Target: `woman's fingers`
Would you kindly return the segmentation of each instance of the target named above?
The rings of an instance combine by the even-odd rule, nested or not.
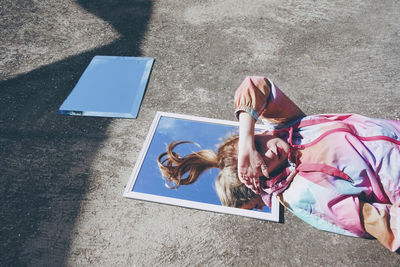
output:
[[[260,194],[261,190],[259,179],[259,177],[263,175],[269,177],[267,169],[263,159],[260,154],[256,151],[247,151],[247,153],[239,153],[238,162],[238,172],[239,180],[243,183],[250,189],[257,194]]]
[[[239,179],[242,183],[247,184],[248,182],[247,183],[248,179],[247,170],[243,170],[243,169],[239,171]]]
[[[257,193],[257,188],[255,182],[255,178],[249,178],[248,182],[249,183],[245,185],[255,193]]]
[[[254,178],[252,179],[253,183],[253,188],[255,188],[251,191],[253,191],[257,194],[260,194],[260,186],[258,177],[256,178]]]
[[[250,189],[257,194],[259,194],[259,187],[260,189],[259,180],[259,171],[255,168],[251,168],[250,166],[246,175],[245,174],[246,180],[245,185]]]
[[[259,192],[259,181],[258,177],[250,176],[246,175],[248,174],[241,173],[239,177],[240,181],[243,183],[250,189],[254,192],[258,194],[259,194],[260,190]]]
[[[262,164],[260,168],[261,168],[261,171],[264,177],[265,176],[267,178],[269,178],[269,173],[267,169],[267,165],[266,164]]]
[[[260,194],[261,190],[259,179],[259,177],[263,174],[259,171],[261,167],[257,167],[259,168],[249,166],[246,170],[246,168],[241,168],[238,172],[239,180],[244,184],[250,189],[257,194]]]
[[[266,168],[265,164],[263,160],[259,161],[252,167],[252,175],[249,177],[252,177],[252,187],[254,188],[250,188],[257,194],[260,194],[261,192],[261,188],[260,184],[259,177],[263,175],[263,169]]]

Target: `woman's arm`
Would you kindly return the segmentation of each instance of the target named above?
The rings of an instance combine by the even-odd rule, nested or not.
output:
[[[239,129],[238,162],[238,176],[242,183],[243,183],[253,191],[259,195],[261,191],[259,177],[263,175],[269,177],[265,164],[261,156],[257,151],[255,147],[254,140],[254,129],[255,121],[252,116],[245,112],[241,112],[239,115]]]
[[[306,115],[277,87],[265,77],[252,76],[246,78],[235,92],[235,111],[240,124],[238,155],[238,175],[240,180],[248,187],[256,193],[260,192],[259,176],[263,175],[267,177],[269,176],[266,166],[260,154],[256,151],[254,141],[254,124],[260,117],[274,123],[285,123]]]

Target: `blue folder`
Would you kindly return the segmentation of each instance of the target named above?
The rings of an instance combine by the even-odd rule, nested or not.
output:
[[[124,118],[136,118],[140,107],[150,74],[154,60],[153,58],[139,57],[98,56],[95,56],[91,61],[74,88],[59,109],[59,114],[85,116],[115,117]]]

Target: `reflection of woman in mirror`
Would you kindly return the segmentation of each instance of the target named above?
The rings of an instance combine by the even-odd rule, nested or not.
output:
[[[253,198],[261,198],[265,204],[270,205],[271,196],[278,196],[282,204],[303,220],[319,229],[351,236],[368,237],[373,236],[393,252],[400,247],[400,121],[369,118],[354,114],[332,114],[307,116],[268,79],[261,77],[247,77],[236,91],[235,98],[236,115],[240,123],[239,138],[232,138],[232,144],[228,146],[229,154],[223,154],[224,144],[222,144],[217,154],[209,158],[215,165],[202,165],[201,152],[190,155],[197,155],[197,162],[192,168],[186,157],[173,159],[171,149],[166,159],[159,164],[163,174],[178,185],[192,183],[203,170],[216,166],[221,169],[221,177],[216,180],[216,189],[223,205],[244,207],[247,202],[252,207]],[[254,134],[254,124],[259,118],[268,123],[272,128],[260,134]],[[243,193],[243,199],[236,205],[234,191],[238,187]],[[178,172],[166,170],[178,169],[183,161],[185,166]],[[182,174],[188,171],[190,176],[182,180]],[[201,172],[192,171],[193,167]]]
[[[204,171],[210,168],[219,168],[220,172],[215,182],[215,188],[222,205],[227,206],[251,209],[256,208],[261,209],[264,205],[261,197],[243,184],[237,177],[237,152],[238,136],[236,135],[225,140],[219,147],[217,153],[211,150],[202,150],[182,157],[173,151],[177,146],[189,142],[174,142],[169,145],[166,152],[160,155],[158,159],[159,166],[163,176],[166,178],[166,185],[171,188],[175,188],[181,185],[188,185],[194,183]],[[254,199],[258,199],[257,205],[252,206]]]

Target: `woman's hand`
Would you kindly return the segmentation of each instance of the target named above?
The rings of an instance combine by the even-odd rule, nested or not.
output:
[[[263,175],[268,177],[268,173],[266,167],[262,158],[255,148],[249,145],[245,145],[247,146],[239,147],[238,162],[238,174],[240,181],[257,194],[261,194],[261,189],[259,179],[259,177]]]
[[[239,115],[240,128],[239,130],[238,163],[238,175],[241,182],[243,183],[255,193],[260,194],[261,190],[259,179],[259,177],[263,175],[269,177],[268,171],[263,159],[256,149],[254,142],[254,127],[255,121],[249,114],[245,112],[241,112]]]

